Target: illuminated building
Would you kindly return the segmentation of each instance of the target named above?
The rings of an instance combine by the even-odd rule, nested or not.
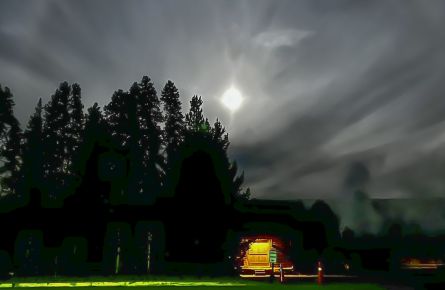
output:
[[[438,260],[432,259],[424,260],[426,259],[408,258],[403,258],[401,262],[402,268],[407,269],[417,270],[424,269],[429,269],[434,270],[445,265],[443,261],[439,259]]]
[[[244,237],[241,239],[240,246],[241,246],[239,259],[240,263],[241,275],[252,275],[259,276],[270,275],[272,272],[272,266],[270,254],[272,252],[276,252],[276,261],[273,268],[275,273],[279,274],[280,270],[280,263],[285,274],[293,271],[294,267],[292,263],[287,256],[290,247],[288,247],[280,238],[273,236],[253,236],[251,237]]]

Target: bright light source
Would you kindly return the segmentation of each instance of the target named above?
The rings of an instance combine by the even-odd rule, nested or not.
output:
[[[233,112],[239,109],[242,103],[243,99],[241,92],[232,86],[232,87],[225,91],[222,97],[222,102],[229,110]]]

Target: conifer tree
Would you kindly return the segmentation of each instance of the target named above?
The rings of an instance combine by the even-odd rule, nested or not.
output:
[[[81,142],[82,134],[84,127],[84,119],[83,106],[81,98],[81,87],[77,84],[73,84],[71,87],[71,94],[69,99],[68,108],[70,117],[68,126],[67,131],[67,141],[68,141],[67,145],[69,160],[69,168],[72,169],[72,167],[78,157],[78,153]]]
[[[190,104],[190,108],[189,113],[187,113],[185,118],[186,120],[186,126],[188,131],[191,132],[204,132],[208,130],[210,126],[208,120],[204,118],[202,110],[202,106],[203,102],[201,98],[195,95],[191,98]]]
[[[84,132],[85,132],[84,136],[96,136],[103,135],[105,132],[106,126],[102,112],[99,107],[97,101],[93,106],[87,109],[87,113],[84,118],[85,118]],[[87,137],[83,137],[82,140],[84,141]]]
[[[229,176],[231,183],[231,191],[235,199],[248,200],[251,194],[250,192],[250,188],[247,188],[244,192],[242,189],[242,185],[244,181],[244,171],[238,176],[238,167],[236,162],[234,162],[228,166],[228,170]],[[210,130],[211,136],[211,142],[218,148],[223,151],[226,159],[228,160],[227,151],[230,143],[228,138],[228,134],[223,126],[219,120],[217,119],[213,126]]]
[[[10,128],[6,136],[6,142],[4,150],[2,151],[2,155],[5,160],[4,164],[4,168],[7,174],[2,180],[2,188],[6,189],[7,192],[12,193],[16,193],[17,191],[18,182],[20,179],[19,173],[20,175],[21,157],[21,130],[18,122],[14,117],[10,124]]]
[[[122,90],[117,90],[113,95],[109,104],[104,107],[104,112],[105,118],[107,122],[110,133],[115,144],[119,149],[127,149],[128,145],[129,137],[129,133],[130,123],[129,118],[130,112],[129,103],[130,95]]]
[[[8,126],[10,126],[11,121],[13,114],[13,108],[14,104],[13,97],[8,87],[5,87],[4,90],[0,84],[0,135],[2,143],[1,143],[4,147],[6,135],[8,130]]]
[[[113,95],[110,103],[104,107],[104,113],[108,131],[114,144],[114,148],[121,153],[123,158],[129,158],[130,168],[134,168],[135,159],[132,155],[131,150],[134,150],[134,146],[132,146],[134,138],[131,132],[136,132],[133,128],[137,127],[136,108],[134,97],[129,93],[122,90],[117,90]],[[129,191],[133,185],[132,179],[135,174],[129,174],[125,181],[120,182],[118,186],[113,191],[112,195],[119,196],[119,200],[124,201],[128,201],[129,197]]]
[[[98,103],[94,103],[93,106],[89,107],[86,114],[84,116],[85,121],[81,139],[82,143],[79,149],[79,155],[78,165],[81,172],[82,177],[84,177],[88,160],[93,153],[95,144],[106,141],[108,136],[107,127],[104,117]]]
[[[139,121],[141,141],[141,144],[144,150],[143,161],[144,173],[142,187],[146,198],[151,199],[158,193],[161,187],[161,182],[163,171],[165,167],[165,162],[161,153],[162,139],[162,131],[160,126],[164,119],[161,111],[159,98],[152,82],[147,76],[144,76],[139,84],[139,95],[137,99],[137,116]]]
[[[63,82],[52,96],[50,101],[44,108],[44,114],[45,120],[43,128],[43,133],[44,147],[43,145],[44,168],[43,173],[47,190],[44,196],[51,206],[55,203],[61,203],[64,197],[64,191],[67,185],[67,178],[69,171],[69,161],[70,159],[68,147],[69,142],[68,133],[70,118],[68,107],[70,91],[70,87],[67,82]]]
[[[186,114],[186,129],[185,138],[195,139],[196,138],[204,140],[220,154],[223,162],[217,165],[217,171],[225,175],[224,179],[227,180],[227,189],[231,194],[234,200],[249,199],[250,195],[250,189],[242,190],[242,185],[244,181],[244,172],[238,175],[238,167],[236,162],[230,163],[227,153],[228,147],[230,143],[226,132],[220,121],[217,119],[213,127],[210,127],[208,119],[204,117],[202,107],[203,102],[201,98],[197,96],[193,96],[190,102],[190,108],[189,113]]]
[[[133,203],[140,203],[144,197],[144,186],[142,185],[144,176],[146,160],[148,157],[148,143],[143,141],[147,139],[142,130],[143,121],[139,113],[139,100],[141,96],[141,91],[137,82],[135,82],[131,87],[128,96],[128,118],[129,122],[128,131],[129,136],[128,143],[128,154],[127,156],[129,160],[127,188],[128,194],[128,202]]]
[[[118,91],[113,95],[112,100],[105,108],[105,114],[109,127],[111,135],[118,147],[125,151],[126,157],[129,161],[127,186],[125,192],[131,203],[146,202],[159,190],[160,186],[161,175],[160,168],[164,168],[164,162],[160,152],[162,143],[162,132],[160,125],[163,120],[162,113],[160,109],[160,102],[153,84],[149,78],[144,76],[140,83],[134,83],[128,92]]]
[[[19,123],[13,113],[13,107],[14,105],[13,96],[8,88],[6,86],[3,90],[0,85],[0,177],[1,181],[0,186],[1,190],[5,193],[15,193],[18,184],[21,160],[20,156],[21,152],[21,131]]]
[[[163,103],[165,115],[165,120],[164,137],[166,149],[167,157],[168,159],[175,152],[182,141],[183,137],[184,125],[184,117],[181,110],[181,105],[179,93],[173,82],[168,81],[164,87],[162,93],[161,100]]]
[[[42,105],[41,97],[37,104],[34,114],[31,116],[24,134],[23,155],[23,159],[22,172],[26,188],[24,189],[27,191],[33,187],[37,188],[41,187],[43,175],[43,154],[42,156],[43,149],[42,138],[43,134]]]
[[[109,205],[111,196],[116,193],[115,187],[120,192],[126,189],[122,185],[121,179],[124,179],[124,174],[120,174],[116,177],[115,171],[123,172],[122,167],[116,168],[119,164],[115,162],[114,156],[114,148],[109,144],[110,140],[106,124],[99,106],[96,102],[93,106],[88,108],[84,118],[85,122],[84,129],[81,135],[81,142],[74,165],[74,177],[77,177],[71,188],[75,193],[68,197],[64,202],[64,206],[70,209],[74,209],[81,205],[83,210],[83,216],[87,219],[93,219],[87,228],[91,230],[97,225],[98,221],[93,218],[96,216],[105,216],[110,210]],[[113,186],[114,182],[118,179],[119,186]],[[124,200],[119,202],[126,202]]]
[[[228,135],[225,130],[220,121],[217,119],[215,123],[213,128],[211,128],[212,141],[220,146],[226,151],[228,148],[229,144]]]

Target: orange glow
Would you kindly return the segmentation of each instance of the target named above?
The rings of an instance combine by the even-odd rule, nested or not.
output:
[[[445,265],[441,259],[431,259],[427,260],[415,258],[403,258],[401,262],[402,267],[406,269],[436,269]]]
[[[282,265],[282,269],[288,273],[293,271],[293,264],[286,256],[286,251],[289,250],[279,238],[271,236],[255,236],[253,237],[246,237],[241,239],[240,262],[241,276],[246,274],[259,275],[264,275],[272,272],[272,263],[270,263],[270,258],[269,254],[271,250],[277,252],[277,260],[274,264],[273,273],[280,273],[280,264]]]

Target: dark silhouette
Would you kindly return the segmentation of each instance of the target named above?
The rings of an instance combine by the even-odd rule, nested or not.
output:
[[[68,192],[68,194],[73,192],[79,181],[81,177],[80,175],[76,174],[75,170],[76,164],[75,164],[79,159],[79,153],[80,147],[82,143],[82,136],[84,132],[85,121],[85,117],[83,111],[83,106],[81,98],[81,90],[79,84],[73,84],[71,87],[71,93],[68,104],[69,121],[67,131],[67,143],[66,147],[68,159],[67,166],[69,172],[68,174],[70,178],[69,185],[71,187]]]
[[[115,92],[110,103],[105,108],[105,118],[109,127],[109,132],[114,142],[114,146],[115,150],[119,150],[123,153],[126,160],[128,170],[128,174],[125,178],[125,182],[121,184],[122,188],[116,190],[121,191],[126,201],[135,204],[147,204],[152,203],[161,190],[161,184],[162,170],[165,166],[163,156],[161,155],[162,135],[160,124],[164,119],[160,110],[160,102],[156,94],[153,84],[148,77],[144,77],[140,83],[134,83],[128,93],[121,90]]]
[[[165,121],[164,138],[166,146],[166,152],[167,156],[172,156],[175,151],[177,151],[179,146],[183,140],[184,132],[184,117],[182,113],[182,108],[181,103],[179,97],[179,92],[172,81],[168,81],[164,87],[161,98],[163,105],[165,113]]]
[[[42,144],[43,135],[42,100],[40,98],[35,110],[35,113],[31,116],[24,134],[24,140],[22,150],[23,162],[21,167],[22,185],[20,190],[26,195],[26,202],[29,202],[29,196],[32,189],[39,189],[40,191],[43,181],[43,142]]]
[[[3,164],[0,168],[0,175],[6,174],[0,182],[0,186],[2,190],[11,194],[17,194],[16,189],[18,185],[19,175],[19,162],[21,146],[20,142],[21,140],[21,132],[20,125],[13,113],[13,107],[14,105],[13,96],[8,88],[6,86],[3,90],[0,85],[0,164]]]
[[[153,84],[149,78],[144,76],[139,85],[140,94],[137,100],[137,113],[140,129],[140,136],[141,142],[140,147],[142,150],[142,155],[135,155],[136,160],[142,158],[142,178],[140,182],[142,183],[141,193],[144,197],[142,199],[144,203],[153,202],[154,198],[158,195],[161,189],[161,182],[165,163],[164,158],[161,153],[162,139],[162,133],[160,125],[163,121],[163,116],[160,107],[160,102]]]
[[[185,132],[185,128],[184,117],[181,110],[182,110],[181,103],[179,97],[179,93],[173,82],[168,81],[164,87],[161,98],[163,104],[165,115],[165,125],[163,138],[165,147],[165,153],[167,156],[165,167],[165,174],[163,182],[164,191],[171,192],[175,189],[170,186],[173,184],[169,182],[169,178],[172,173],[174,164],[177,163],[178,153],[178,149],[183,140]]]
[[[340,236],[340,220],[326,203],[318,200],[308,209],[299,201],[277,201],[250,199],[250,189],[243,188],[244,173],[239,173],[238,164],[228,158],[229,137],[218,118],[212,126],[203,113],[201,97],[193,96],[190,102],[190,110],[184,117],[178,91],[172,81],[167,82],[159,99],[151,79],[144,76],[140,82],[133,83],[128,92],[117,90],[102,112],[97,103],[83,112],[80,85],[63,82],[45,106],[39,101],[23,135],[13,113],[14,103],[9,89],[0,87],[0,173],[2,177],[0,204],[0,227],[3,234],[0,240],[0,278],[7,278],[10,271],[22,276],[43,275],[67,275],[172,274],[217,275],[238,274],[243,256],[249,246],[245,238],[270,236],[281,241],[279,259],[289,259],[296,267],[295,272],[313,273],[315,265],[321,263],[328,273],[351,273],[365,275],[380,271],[401,274],[400,261],[409,255],[432,258],[443,255],[441,249],[445,236],[426,237],[419,225],[390,221],[379,235],[358,235],[346,227]],[[366,199],[364,189],[371,174],[363,163],[353,163],[345,181],[345,187]]]
[[[50,207],[57,207],[62,205],[68,185],[68,178],[69,170],[68,166],[70,158],[68,155],[68,131],[70,120],[68,106],[71,89],[68,83],[64,81],[59,87],[51,98],[50,102],[44,107],[44,114],[45,120],[43,128],[43,161],[43,176],[45,185],[42,196],[44,205]]]

